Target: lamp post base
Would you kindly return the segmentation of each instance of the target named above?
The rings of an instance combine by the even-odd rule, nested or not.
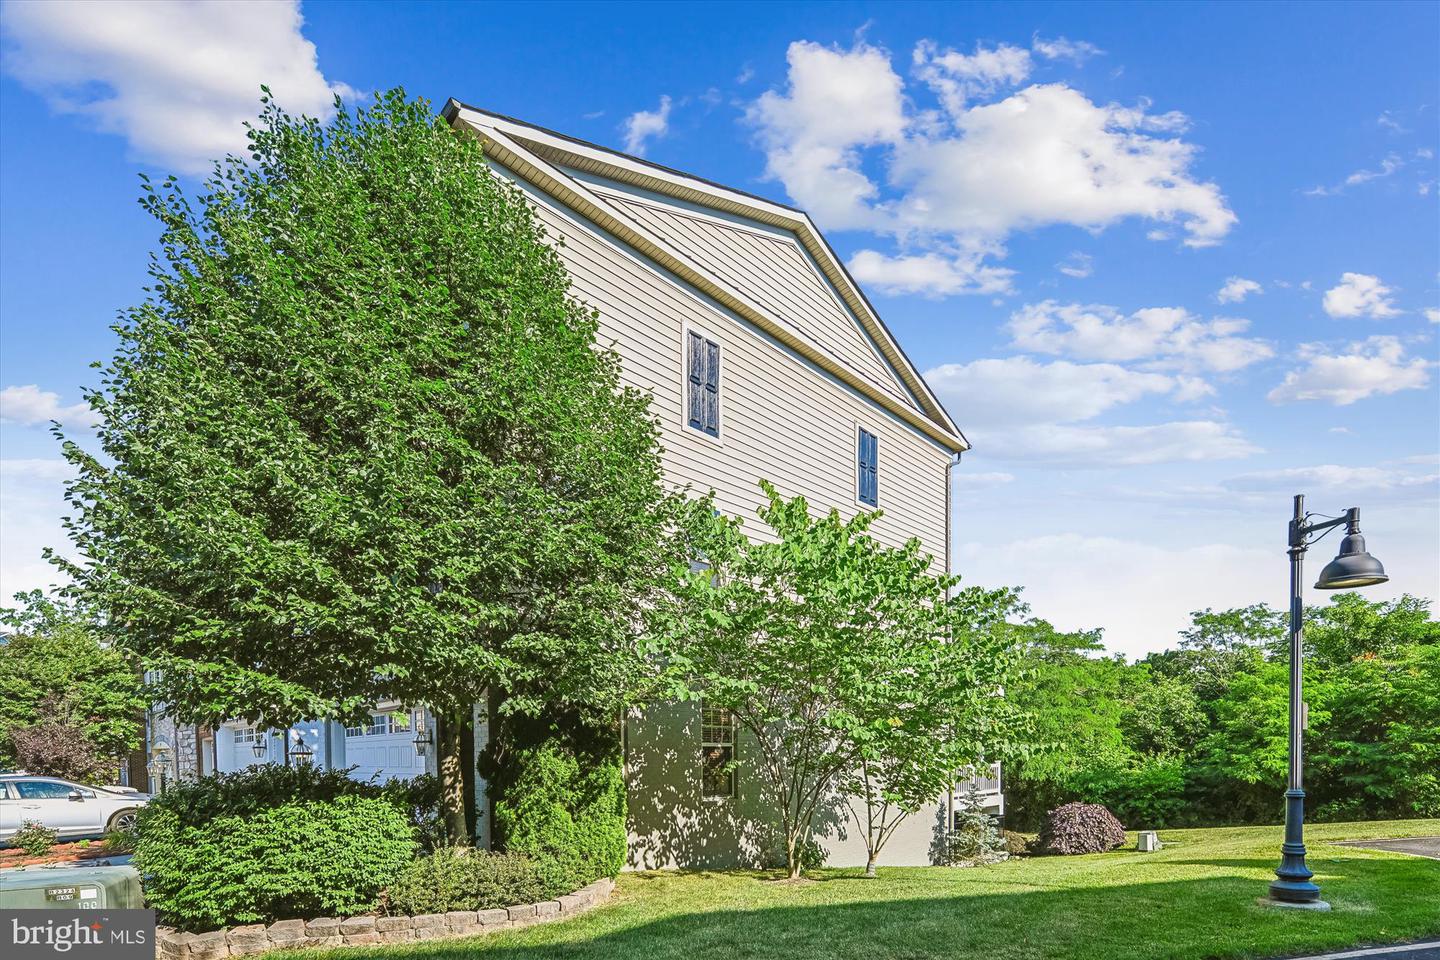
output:
[[[1279,904],[1298,906],[1307,906],[1320,902],[1320,889],[1312,880],[1313,874],[1306,864],[1306,848],[1303,841],[1304,789],[1292,788],[1286,792],[1286,810],[1285,841],[1282,845],[1282,861],[1275,871],[1276,879],[1269,886],[1269,899]]]
[[[1268,907],[1326,912],[1331,910],[1331,906],[1328,902],[1321,900],[1316,900],[1305,902],[1279,900],[1272,897],[1261,897],[1256,899],[1257,904],[1264,907]]]

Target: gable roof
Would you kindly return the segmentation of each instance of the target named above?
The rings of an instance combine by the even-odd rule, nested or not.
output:
[[[488,156],[732,310],[824,370],[956,453],[970,445],[808,216],[803,211],[530,124],[468,106],[451,99],[441,113],[452,126],[464,125],[482,138]],[[746,257],[755,258],[789,281],[766,284],[745,268]]]

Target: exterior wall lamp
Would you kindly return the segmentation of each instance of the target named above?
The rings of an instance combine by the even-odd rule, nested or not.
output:
[[[263,731],[256,734],[251,746],[254,757],[258,760],[262,760],[267,757],[269,750],[269,743],[270,735],[267,731]]]
[[[302,734],[297,730],[294,735],[295,741],[289,752],[291,756],[297,764],[309,764],[313,758],[314,750],[305,740]]]
[[[160,740],[153,746],[151,758],[147,765],[147,772],[157,785],[159,792],[164,791],[171,762],[171,748],[165,740]]]
[[[1281,863],[1275,871],[1277,879],[1269,885],[1268,905],[1328,911],[1329,905],[1320,899],[1320,888],[1312,881],[1313,873],[1305,863],[1306,849],[1303,839],[1304,808],[1303,753],[1302,639],[1303,635],[1303,559],[1308,547],[1342,523],[1347,529],[1336,558],[1324,567],[1314,587],[1322,590],[1351,589],[1383,583],[1389,579],[1381,563],[1369,554],[1359,528],[1359,508],[1351,507],[1341,517],[1313,520],[1317,515],[1304,513],[1304,495],[1296,495],[1288,537],[1291,579],[1289,625],[1290,672],[1288,788],[1285,793],[1286,821]]]
[[[415,736],[413,742],[417,755],[422,757],[426,755],[428,749],[433,743],[432,735],[425,722],[425,716],[423,710],[417,712],[415,722]]]

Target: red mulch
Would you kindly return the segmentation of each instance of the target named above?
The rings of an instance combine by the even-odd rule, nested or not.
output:
[[[0,868],[4,868],[48,864],[60,864],[122,855],[128,852],[111,848],[101,841],[91,841],[89,845],[82,847],[79,842],[56,843],[46,855],[39,857],[30,857],[21,849],[13,846],[0,848]]]

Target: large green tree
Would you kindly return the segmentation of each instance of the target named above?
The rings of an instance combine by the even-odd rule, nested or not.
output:
[[[836,511],[814,518],[804,497],[784,500],[772,484],[761,482],[767,501],[758,514],[768,529],[763,539],[746,537],[738,520],[713,515],[694,545],[705,563],[677,589],[676,639],[668,661],[685,692],[710,706],[729,710],[756,748],[744,767],[756,775],[774,809],[790,877],[799,876],[814,816],[823,805],[848,792],[863,806],[857,816],[873,862],[900,819],[953,784],[961,766],[1008,752],[1019,735],[1001,691],[1011,676],[1013,635],[1002,626],[1017,603],[1012,590],[959,589],[957,577],[935,575],[917,540],[890,549],[867,534],[878,513],[861,512],[847,520]]]
[[[89,402],[101,417],[98,451],[64,444],[80,475],[68,492],[76,512],[69,530],[84,559],[66,568],[118,639],[161,673],[154,692],[183,720],[207,723],[233,716],[280,727],[303,717],[352,717],[380,698],[427,704],[441,717],[438,746],[449,832],[464,836],[462,731],[483,692],[503,692],[506,711],[562,710],[609,720],[650,670],[638,625],[669,563],[657,433],[644,395],[621,384],[618,357],[596,343],[597,313],[574,297],[558,251],[519,189],[487,171],[478,141],[448,129],[425,103],[392,90],[358,111],[339,104],[330,123],[287,115],[266,96],[247,159],[225,159],[194,200],[173,180],[147,185],[141,203],[163,228],[149,296],[116,323],[119,348]]]

